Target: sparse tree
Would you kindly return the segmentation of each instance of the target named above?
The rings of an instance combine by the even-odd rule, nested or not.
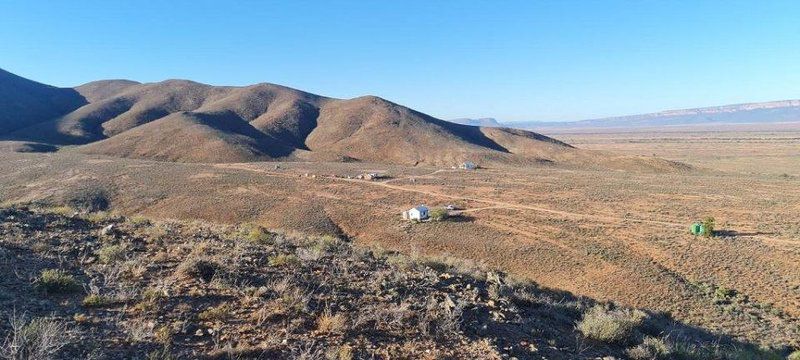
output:
[[[446,209],[440,208],[435,208],[437,209],[432,209],[429,214],[429,215],[433,221],[442,221],[447,219],[449,215],[448,211]]]
[[[712,217],[707,217],[703,222],[702,235],[705,237],[711,237],[714,235],[715,219]]]

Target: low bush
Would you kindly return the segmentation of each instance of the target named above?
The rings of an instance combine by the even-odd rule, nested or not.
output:
[[[610,310],[601,305],[596,305],[585,313],[582,320],[578,322],[577,328],[586,338],[606,343],[627,343],[631,341],[638,327],[647,315],[641,311],[624,309]]]
[[[220,264],[212,260],[206,258],[190,257],[180,264],[177,269],[177,272],[182,275],[199,279],[207,283],[211,281],[221,267]]]
[[[729,303],[733,298],[736,294],[735,290],[722,287],[718,287],[714,292],[714,299],[715,303]]]
[[[434,221],[442,221],[446,220],[449,216],[449,212],[445,209],[441,208],[436,208],[431,210],[429,214],[430,218]]]
[[[123,258],[125,253],[125,248],[121,245],[108,245],[102,247],[95,252],[100,262],[107,264],[114,262]]]
[[[9,359],[38,359],[52,359],[62,348],[68,344],[66,326],[62,323],[54,319],[42,318],[37,318],[27,322],[24,317],[20,316],[12,315],[10,322],[11,327],[9,335],[0,347],[0,358]]]
[[[627,354],[631,359],[638,360],[666,359],[669,358],[670,352],[670,346],[662,339],[651,337],[646,337],[641,344],[627,350]]]
[[[247,224],[242,227],[241,232],[241,236],[248,241],[257,244],[271,244],[274,239],[274,234],[270,233],[264,228],[258,225],[252,224]]]
[[[715,219],[712,217],[707,217],[703,222],[702,235],[705,237],[712,237],[714,234],[715,223]]]
[[[317,320],[317,330],[321,333],[344,333],[347,329],[347,320],[345,315],[339,314],[333,314],[329,311],[326,310]]]
[[[206,321],[224,320],[230,316],[231,308],[228,304],[223,304],[216,307],[212,307],[207,309],[203,311],[198,314],[198,319]]]
[[[297,265],[301,262],[298,257],[292,254],[278,254],[280,255],[269,256],[268,261],[269,265],[274,267],[291,266]]]
[[[88,307],[100,307],[105,306],[112,302],[111,299],[101,295],[95,294],[91,294],[87,296],[82,300],[83,306]]]
[[[67,203],[71,208],[86,212],[95,212],[108,210],[110,203],[108,191],[107,191],[101,186],[86,185],[69,191],[65,194],[65,199]]]
[[[38,287],[48,293],[70,293],[78,291],[81,287],[76,279],[65,271],[58,269],[48,269],[42,271],[36,282]]]

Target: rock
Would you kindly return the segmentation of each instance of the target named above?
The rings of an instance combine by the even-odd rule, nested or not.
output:
[[[114,224],[111,224],[106,226],[100,231],[100,235],[103,236],[109,236],[113,235],[114,231]]]
[[[456,303],[453,300],[449,294],[447,295],[445,295],[445,300],[444,298],[443,305],[444,305],[446,309],[450,310],[456,307]]]

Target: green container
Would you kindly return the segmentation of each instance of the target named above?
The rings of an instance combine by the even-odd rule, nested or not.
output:
[[[698,235],[702,234],[703,230],[703,225],[700,223],[695,223],[691,225],[690,230],[693,235]]]

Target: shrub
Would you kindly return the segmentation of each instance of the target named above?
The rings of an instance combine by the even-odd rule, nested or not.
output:
[[[76,323],[81,324],[86,323],[90,321],[90,319],[87,315],[80,313],[76,313],[73,315],[73,319]]]
[[[97,294],[90,294],[84,298],[82,302],[83,306],[88,307],[101,307],[107,305],[111,303],[111,299],[101,295]]]
[[[334,315],[327,309],[317,320],[317,330],[322,333],[342,333],[346,330],[347,324],[346,318],[343,314],[338,314]]]
[[[291,287],[280,293],[279,303],[284,311],[291,313],[299,313],[307,310],[311,298],[311,294],[297,287]]]
[[[352,347],[346,344],[339,347],[335,358],[333,359],[342,360],[352,360],[354,357],[353,351]]]
[[[162,297],[163,297],[164,293],[162,290],[155,288],[147,288],[141,293],[142,300],[147,301],[156,301]]]
[[[228,304],[223,304],[216,307],[212,307],[207,309],[203,311],[198,314],[198,319],[205,321],[223,320],[230,316],[231,308]]]
[[[332,252],[336,250],[340,246],[341,242],[337,237],[329,235],[325,235],[320,237],[315,240],[313,245],[308,248],[324,253]]]
[[[445,220],[449,217],[449,213],[446,209],[440,208],[435,208],[437,209],[432,209],[429,214],[430,218],[434,221],[441,221]]]
[[[46,209],[44,210],[50,213],[65,216],[69,216],[76,212],[75,211],[75,210],[68,206],[53,206]]]
[[[62,270],[58,269],[48,269],[42,271],[40,276],[37,280],[38,287],[49,293],[71,293],[79,290],[80,286],[73,276]]]
[[[0,358],[11,359],[50,359],[54,357],[56,353],[68,343],[66,328],[64,324],[54,319],[38,318],[32,320],[28,322],[21,316],[12,315],[10,321],[11,329],[9,334],[0,348]]]
[[[662,339],[651,337],[646,337],[641,344],[627,350],[627,353],[629,357],[635,360],[666,359],[670,353],[669,345]]]
[[[787,360],[800,360],[800,350],[799,350],[792,352],[787,358]]]
[[[102,247],[95,252],[101,262],[105,264],[111,263],[124,257],[125,249],[122,245],[108,245]]]
[[[87,220],[88,221],[96,223],[108,220],[112,218],[112,214],[108,212],[104,211],[99,211],[97,212],[92,212],[88,214],[86,214],[83,218]]]
[[[630,341],[636,330],[646,316],[644,313],[638,310],[629,310],[625,309],[615,310],[609,310],[600,305],[596,305],[585,313],[583,319],[577,323],[577,329],[587,338],[606,343],[625,343]]]
[[[65,195],[68,205],[72,208],[88,212],[104,211],[108,209],[110,204],[108,193],[104,188],[97,186],[84,185],[82,187],[72,190]]]
[[[714,295],[714,299],[715,303],[729,303],[730,301],[736,294],[735,290],[722,287],[720,287],[715,290]]]
[[[150,225],[151,223],[149,219],[145,217],[136,215],[129,219],[130,221],[133,225],[142,226]]]
[[[703,222],[702,235],[705,237],[711,237],[714,235],[715,219],[712,217],[707,217]]]
[[[207,283],[211,281],[221,267],[217,262],[203,258],[190,257],[183,262],[178,266],[177,271],[180,274],[202,280]]]
[[[292,254],[281,254],[277,255],[271,256],[267,259],[270,266],[278,267],[287,266],[292,266],[297,265],[301,262],[298,257]]]
[[[274,239],[274,234],[270,233],[264,228],[260,226],[252,224],[248,224],[243,227],[241,232],[243,237],[247,240],[254,243],[259,244],[271,244]]]

